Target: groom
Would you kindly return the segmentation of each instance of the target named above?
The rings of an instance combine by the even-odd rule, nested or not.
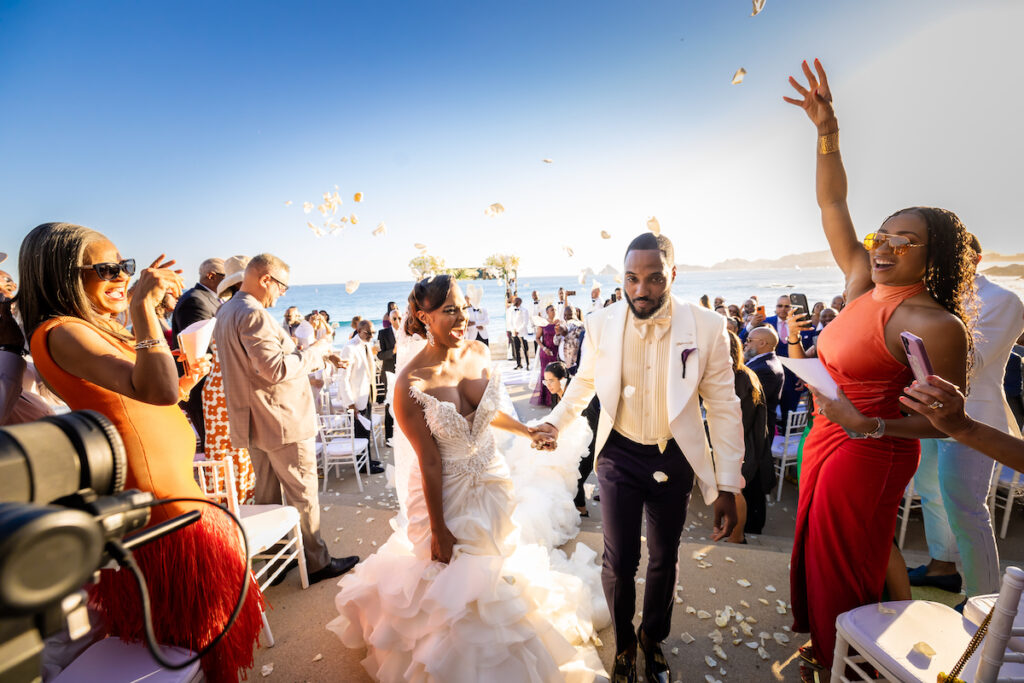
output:
[[[615,626],[616,652],[612,683],[631,683],[637,680],[636,655],[638,638],[649,682],[673,680],[659,643],[669,635],[677,569],[678,549],[694,477],[706,502],[714,504],[714,541],[729,536],[737,520],[734,495],[743,488],[741,469],[744,447],[740,404],[734,389],[734,375],[724,317],[673,297],[669,291],[676,275],[673,246],[667,237],[644,232],[630,243],[625,256],[625,300],[589,314],[586,320],[585,345],[577,374],[560,403],[534,432],[535,447],[550,448],[552,439],[579,415],[596,391],[601,407],[596,443],[598,475],[604,524],[603,587]],[[648,563],[641,627],[634,634],[635,578],[640,558],[641,520],[646,512]],[[707,444],[698,396],[704,402],[714,458]]]

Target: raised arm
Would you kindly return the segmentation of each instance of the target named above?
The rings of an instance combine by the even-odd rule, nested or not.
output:
[[[51,354],[57,365],[69,373],[99,386],[142,402],[158,405],[171,405],[178,402],[180,389],[178,373],[169,348],[163,343],[164,335],[155,311],[156,305],[168,291],[179,297],[182,287],[180,275],[169,269],[174,261],[161,262],[163,256],[141,272],[130,306],[136,342],[155,340],[160,343],[139,349],[134,363],[117,355],[110,343],[87,323],[62,325],[52,330],[46,340]]]
[[[301,351],[286,352],[278,337],[269,330],[278,324],[264,311],[252,311],[240,321],[238,330],[240,341],[245,350],[253,370],[259,375],[271,383],[278,383],[299,377],[319,368],[322,364],[325,355],[330,349],[329,343],[323,339],[317,341],[309,347]]]
[[[444,518],[442,488],[442,470],[440,453],[427,425],[423,407],[410,393],[410,386],[408,376],[404,374],[397,380],[394,399],[395,419],[417,455],[422,476],[423,490],[431,528],[431,560],[448,563],[451,559],[456,538],[447,527]]]
[[[782,97],[785,101],[802,108],[816,128],[818,136],[816,176],[816,194],[821,213],[822,225],[834,259],[844,274],[850,301],[872,287],[869,256],[860,244],[853,225],[847,202],[847,179],[838,145],[839,127],[832,104],[832,98],[825,71],[817,58],[814,63],[816,74],[804,60],[801,67],[807,80],[807,88],[791,75],[789,82],[801,98]]]

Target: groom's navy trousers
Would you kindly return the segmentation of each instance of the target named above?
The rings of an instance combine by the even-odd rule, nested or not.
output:
[[[694,477],[692,469],[674,440],[669,441],[663,454],[656,445],[641,445],[612,430],[598,457],[597,471],[600,489],[604,542],[602,580],[605,596],[613,617],[617,653],[631,647],[637,639],[632,625],[636,603],[636,575],[641,554],[641,520],[646,513],[648,560],[641,627],[650,642],[660,642],[669,636],[677,573],[678,551]],[[660,483],[654,476],[658,471],[668,478]]]

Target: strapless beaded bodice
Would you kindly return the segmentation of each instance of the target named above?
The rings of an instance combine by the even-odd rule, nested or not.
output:
[[[495,455],[495,444],[492,430],[488,428],[499,407],[499,392],[501,384],[496,371],[491,377],[471,421],[459,413],[454,403],[440,400],[414,387],[410,389],[410,395],[423,407],[425,419],[441,455],[443,475],[478,474],[484,471]]]

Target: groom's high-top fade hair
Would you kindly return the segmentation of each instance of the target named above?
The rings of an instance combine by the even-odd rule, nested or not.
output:
[[[662,258],[670,268],[674,266],[674,248],[669,238],[663,235],[656,235],[650,232],[645,232],[633,239],[627,247],[626,254],[628,257],[629,252],[637,250],[656,250],[661,252]]]

